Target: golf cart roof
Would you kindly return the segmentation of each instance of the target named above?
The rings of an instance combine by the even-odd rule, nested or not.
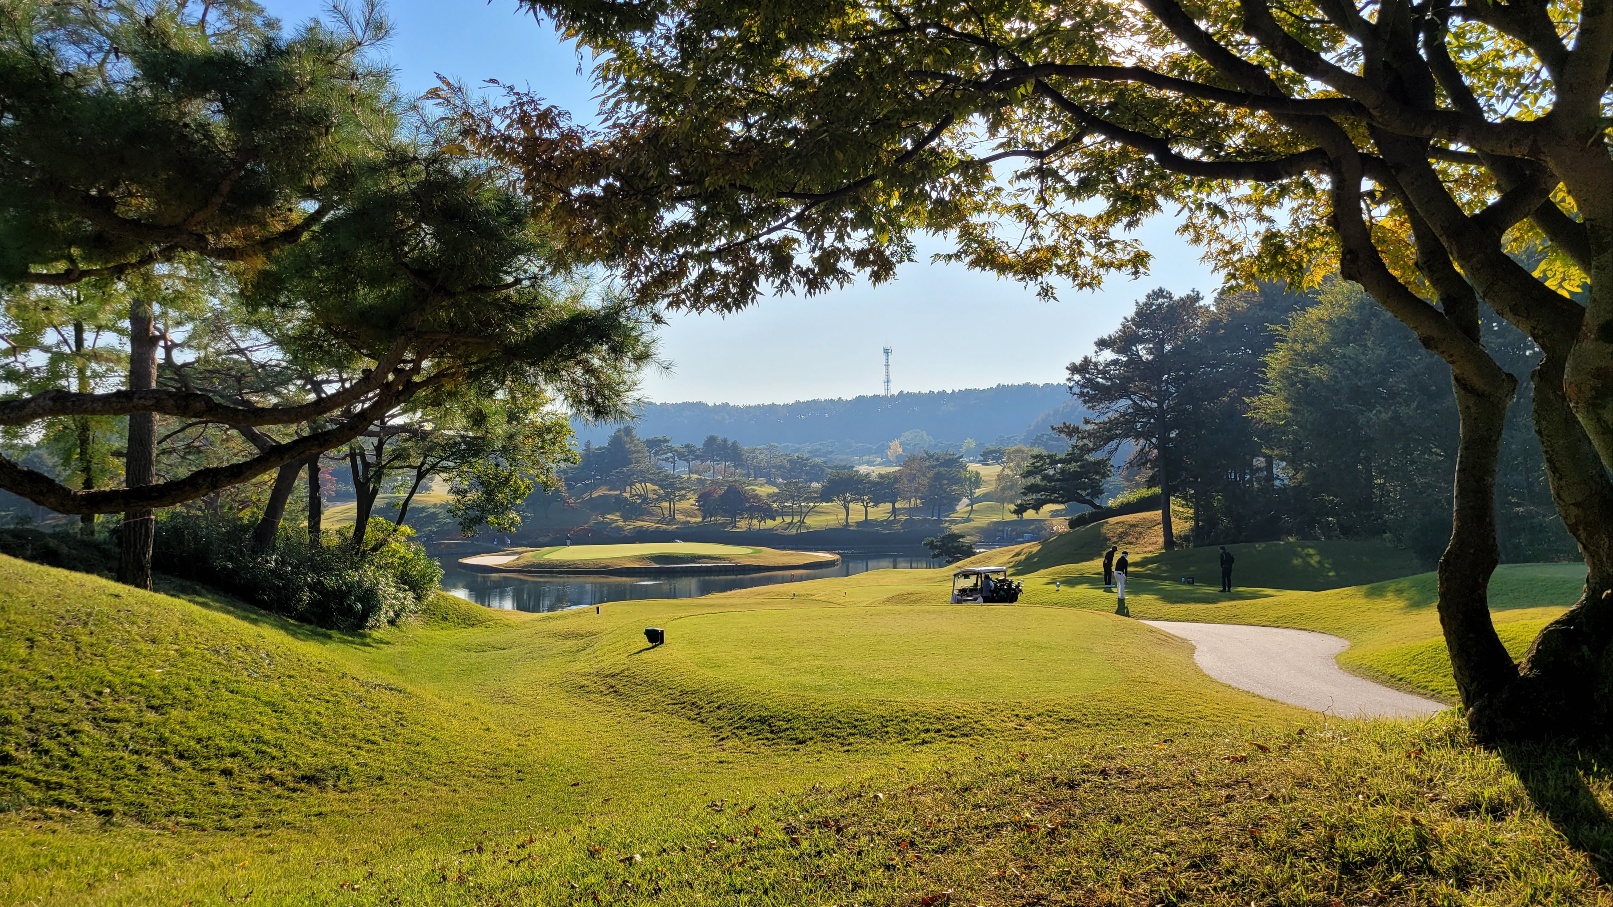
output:
[[[955,577],[1008,574],[1007,568],[998,566],[967,568],[956,571]]]

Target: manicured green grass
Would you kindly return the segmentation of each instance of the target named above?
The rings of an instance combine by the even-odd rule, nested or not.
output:
[[[1118,618],[1053,609],[971,609],[914,606],[898,608],[754,610],[695,615],[672,622],[669,630],[686,643],[666,653],[713,677],[740,678],[743,685],[760,689],[838,698],[936,702],[1051,699],[1090,694],[1122,681],[1122,665],[1161,658],[1154,639]]]
[[[1186,643],[1116,616],[1087,564],[1053,564],[1029,576],[1022,606],[944,606],[950,571],[886,571],[687,600],[625,603],[542,616],[490,612],[440,596],[415,623],[359,637],[308,630],[188,588],[179,599],[0,558],[0,903],[443,905],[737,904],[1025,905],[1611,904],[1585,852],[1613,853],[1613,836],[1590,804],[1613,797],[1606,753],[1548,750],[1493,753],[1472,747],[1452,716],[1411,724],[1330,720],[1218,685],[1197,672]],[[1224,601],[1210,586],[1185,587],[1139,570],[1130,604],[1142,616],[1281,622],[1348,635],[1389,664],[1423,665],[1432,611],[1426,577],[1316,592],[1249,588]],[[1503,621],[1560,601],[1572,569],[1508,568],[1496,586]],[[1340,557],[1300,560],[1288,582],[1317,586]],[[669,644],[649,650],[641,630],[667,627]]]
[[[495,565],[506,569],[589,570],[605,570],[629,567],[668,567],[684,565],[732,564],[777,569],[799,568],[816,562],[831,561],[833,557],[819,553],[713,543],[670,542],[564,546],[523,550],[513,560]]]
[[[663,555],[685,557],[721,557],[736,558],[758,553],[760,548],[711,543],[679,543],[649,543],[561,546],[532,552],[525,556],[530,559],[577,560],[611,559],[623,557]]]

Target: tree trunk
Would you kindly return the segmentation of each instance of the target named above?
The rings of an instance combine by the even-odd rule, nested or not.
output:
[[[1489,611],[1487,589],[1500,557],[1495,518],[1495,484],[1510,393],[1502,394],[1474,392],[1458,381],[1453,383],[1461,426],[1454,483],[1452,534],[1438,567],[1438,612],[1462,702],[1470,709],[1470,721],[1479,721],[1517,677],[1516,667],[1496,633]]]
[[[310,545],[319,546],[322,529],[322,490],[319,457],[315,456],[306,463],[307,477],[307,529]]]
[[[89,417],[80,417],[76,419],[77,439],[77,456],[81,478],[81,489],[92,490],[96,487],[94,469],[93,436]],[[74,345],[76,373],[76,391],[81,394],[89,394],[92,390],[88,368],[85,324],[81,321],[74,321]],[[81,514],[80,519],[80,534],[86,537],[94,537],[96,520],[95,514]]]
[[[1475,730],[1493,740],[1606,733],[1613,712],[1613,616],[1613,485],[1591,440],[1565,396],[1563,359],[1549,354],[1535,371],[1533,418],[1544,452],[1551,492],[1560,517],[1578,543],[1587,567],[1587,579],[1578,603],[1542,631],[1526,654],[1517,682],[1486,712],[1474,716]]]
[[[284,464],[279,468],[263,513],[255,527],[252,540],[253,550],[260,553],[268,551],[276,540],[287,504],[303,469],[303,462],[294,461]]]
[[[120,532],[120,547],[117,580],[142,589],[152,589],[152,559],[155,535],[154,514],[150,509],[136,509],[125,512]],[[156,388],[158,341],[154,328],[154,312],[149,301],[134,299],[130,309],[130,355],[128,386],[129,390],[147,390]],[[155,458],[156,418],[154,413],[135,413],[128,417],[126,452],[126,487],[133,488],[156,484]]]
[[[1172,492],[1169,478],[1164,462],[1164,452],[1161,450],[1159,462],[1156,471],[1160,485],[1163,546],[1166,551],[1175,550],[1175,541],[1171,508],[1171,496]]]
[[[393,525],[401,527],[404,523],[410,506],[420,487],[428,476],[428,472],[423,469],[417,469],[416,475],[407,494],[399,506],[399,511]]]
[[[350,467],[355,491],[355,521],[352,532],[351,547],[356,552],[363,551],[370,516],[380,491],[380,483],[371,474],[373,470],[356,451],[350,451],[349,456]],[[377,462],[382,452],[377,450]]]

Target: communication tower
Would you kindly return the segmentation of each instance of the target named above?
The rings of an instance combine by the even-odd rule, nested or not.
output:
[[[884,360],[884,396],[888,397],[891,396],[891,383],[890,360],[893,349],[887,346],[883,348]]]

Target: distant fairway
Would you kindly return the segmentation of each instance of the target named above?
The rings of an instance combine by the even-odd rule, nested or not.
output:
[[[1004,700],[1089,694],[1122,680],[1114,660],[1135,657],[1146,635],[1119,619],[1067,609],[1020,609],[938,606],[850,610],[845,608],[719,612],[683,618],[670,626],[682,655],[694,668],[770,690],[817,695],[909,700]]]
[[[694,542],[574,545],[517,551],[512,559],[500,562],[487,555],[465,561],[470,564],[536,572],[580,572],[654,568],[707,567],[730,565],[757,570],[802,569],[811,566],[826,566],[838,563],[838,556],[817,552],[789,551],[770,548]]]
[[[532,559],[551,560],[587,560],[663,556],[698,558],[739,558],[760,553],[762,548],[713,543],[645,543],[561,546],[531,552]]]

